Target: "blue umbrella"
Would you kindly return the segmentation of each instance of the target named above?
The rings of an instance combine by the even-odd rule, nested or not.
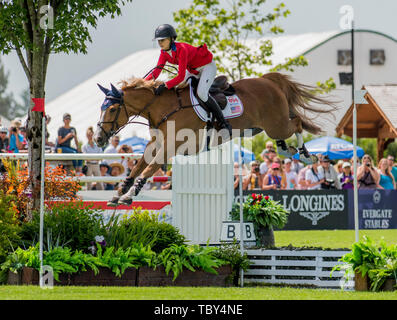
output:
[[[255,156],[253,152],[249,151],[249,150],[242,147],[241,150],[241,156],[243,163],[248,163],[254,160],[255,160]],[[239,146],[238,144],[234,144],[234,161],[237,162],[239,161]]]
[[[305,143],[305,145],[310,154],[318,154],[327,155],[331,160],[344,159],[349,159],[353,157],[353,144],[340,138],[327,136],[315,139]],[[364,154],[364,150],[360,147],[357,146],[357,155],[360,159]],[[294,158],[298,159],[300,154],[295,154]]]
[[[128,138],[127,138],[121,141],[120,140],[120,145],[124,144],[128,145],[132,147],[134,153],[143,153],[145,149],[147,144],[149,141],[143,138],[135,136],[132,137]]]

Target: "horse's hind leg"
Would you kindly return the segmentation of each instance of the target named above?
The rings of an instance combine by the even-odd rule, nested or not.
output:
[[[306,164],[311,164],[318,161],[318,160],[317,156],[313,155],[310,154],[305,146],[303,141],[303,137],[301,132],[296,132],[295,134],[297,138],[298,144],[299,155],[299,159]]]
[[[285,141],[285,140],[280,139],[276,139],[277,149],[278,154],[279,154],[286,157],[293,157],[298,151],[295,147],[291,146],[288,146]],[[287,128],[288,132],[288,136],[290,136],[297,132],[302,132],[302,125],[301,121],[298,117],[294,117],[288,121],[288,126]]]

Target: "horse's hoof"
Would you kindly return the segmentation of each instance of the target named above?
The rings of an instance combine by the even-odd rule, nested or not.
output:
[[[289,145],[287,149],[278,148],[277,150],[279,155],[289,158],[291,158],[299,151],[294,147]]]
[[[300,154],[299,158],[304,164],[309,165],[313,163],[312,158],[310,156],[308,157],[303,154]]]
[[[131,205],[133,201],[132,198],[123,196],[118,200],[118,204],[121,205]]]
[[[290,157],[290,154],[288,150],[286,149],[278,148],[277,151],[279,155],[286,157]]]
[[[318,162],[318,160],[317,156],[313,155],[311,155],[307,156],[303,154],[300,154],[300,160],[304,163],[308,165]]]
[[[107,206],[112,207],[116,207],[120,204],[118,203],[119,201],[119,197],[113,197],[112,199],[107,202]]]
[[[292,157],[296,154],[298,153],[298,149],[292,146],[288,146],[288,151],[290,155],[290,157]]]

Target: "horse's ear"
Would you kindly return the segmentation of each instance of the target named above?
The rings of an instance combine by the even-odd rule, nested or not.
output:
[[[99,84],[97,83],[98,86],[101,91],[104,92],[105,95],[107,95],[110,90],[109,90],[105,88]]]
[[[116,97],[120,97],[121,96],[119,91],[113,84],[109,84],[111,85],[111,90],[114,94]]]

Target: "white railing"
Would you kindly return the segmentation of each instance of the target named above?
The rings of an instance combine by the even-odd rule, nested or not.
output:
[[[76,176],[72,178],[72,180],[77,181],[84,183],[101,182],[115,183],[120,182],[126,179],[126,176]],[[147,179],[147,182],[164,182],[171,181],[171,177],[167,176],[156,176]]]
[[[132,153],[99,153],[95,154],[91,153],[45,153],[45,159],[48,160],[106,160],[129,159],[138,159],[142,157],[142,154]],[[0,153],[0,159],[6,158],[10,159],[21,160],[28,160],[28,153]]]
[[[142,154],[134,153],[99,153],[95,154],[91,153],[45,153],[45,159],[54,161],[59,160],[67,161],[76,160],[99,160],[138,159],[142,158]],[[102,182],[115,183],[125,180],[126,176],[74,176],[71,180],[78,181],[84,183]],[[0,153],[0,159],[23,160],[28,160],[28,153]],[[171,177],[165,176],[161,176],[157,177],[152,177],[148,179],[148,182],[164,182],[171,181]]]
[[[337,261],[341,256],[351,251],[339,250],[334,251],[320,250],[275,250],[253,249],[247,249],[246,253],[251,262],[249,269],[244,274],[244,283],[258,283],[279,284],[309,286],[313,286],[321,288],[339,288],[342,286],[346,289],[350,290],[354,289],[354,279],[345,283],[343,277],[344,271],[336,271],[330,276],[331,270],[335,265],[341,263]]]

